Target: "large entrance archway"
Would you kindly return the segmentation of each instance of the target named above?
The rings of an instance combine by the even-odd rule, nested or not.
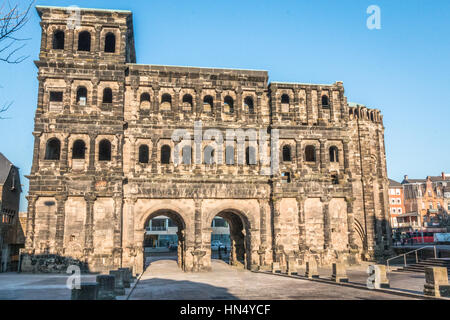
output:
[[[176,251],[177,262],[179,267],[183,270],[185,270],[185,254],[186,250],[185,237],[186,224],[180,214],[172,210],[166,209],[162,209],[152,213],[146,218],[144,226],[144,237],[143,248],[144,252],[143,257],[144,270],[146,266],[146,249],[150,246],[154,247],[154,248],[167,246],[168,252]],[[165,235],[163,240],[159,239],[161,235]],[[173,237],[174,233],[177,237]],[[154,237],[155,234],[159,237]],[[159,220],[163,221],[165,222],[160,222]]]
[[[220,212],[213,217],[213,218],[219,217],[225,220],[229,229],[229,247],[227,246],[225,250],[226,254],[223,255],[225,261],[229,263],[230,265],[243,268],[250,269],[251,263],[251,241],[250,224],[246,216],[237,210],[232,209],[228,209]],[[218,256],[211,251],[211,257]],[[214,226],[212,223],[212,230],[214,230]],[[224,243],[222,244],[226,245],[228,244]]]

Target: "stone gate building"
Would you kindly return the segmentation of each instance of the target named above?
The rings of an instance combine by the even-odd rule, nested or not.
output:
[[[64,271],[67,264],[79,262],[93,271],[104,271],[115,268],[132,266],[137,273],[143,270],[143,246],[144,232],[149,220],[159,215],[169,216],[178,226],[178,265],[185,271],[210,271],[211,220],[219,215],[229,221],[232,246],[231,263],[251,269],[264,269],[279,261],[284,269],[289,261],[303,262],[312,257],[325,264],[344,257],[351,262],[372,258],[389,250],[390,236],[388,221],[388,189],[382,116],[378,110],[347,103],[342,82],[331,84],[315,84],[268,82],[268,73],[264,71],[147,65],[136,64],[131,11],[80,9],[78,25],[72,18],[74,12],[67,8],[36,7],[41,19],[42,36],[38,67],[39,91],[35,118],[33,163],[29,180],[27,241],[22,258],[22,269],[31,271],[54,270]],[[241,147],[235,147],[234,140],[222,141],[217,132],[225,134],[227,129],[255,130],[260,136],[265,132],[270,138],[265,142],[251,134],[246,136]],[[192,141],[181,148],[171,137],[177,128],[191,133]],[[266,152],[280,164],[272,171],[263,173],[267,166],[260,154]],[[202,123],[201,141],[194,139],[194,123]],[[178,156],[182,159],[181,165],[173,162]],[[278,144],[273,141],[275,131]]]

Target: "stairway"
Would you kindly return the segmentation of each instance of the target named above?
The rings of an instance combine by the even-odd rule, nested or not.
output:
[[[405,267],[398,268],[396,271],[399,272],[418,272],[423,273],[425,269],[425,267],[446,267],[447,269],[448,274],[450,275],[450,258],[430,258],[417,263],[408,265]]]

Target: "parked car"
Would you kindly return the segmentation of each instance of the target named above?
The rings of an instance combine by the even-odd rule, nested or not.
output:
[[[219,247],[221,250],[225,249],[225,245],[220,241],[219,240],[215,240],[211,242],[211,250],[215,251],[219,250]]]
[[[434,233],[434,242],[437,244],[450,244],[450,233]]]

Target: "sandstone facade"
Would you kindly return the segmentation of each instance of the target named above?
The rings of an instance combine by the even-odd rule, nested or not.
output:
[[[233,264],[253,269],[268,268],[277,261],[283,269],[292,258],[301,263],[312,257],[323,264],[346,258],[352,261],[373,258],[389,249],[390,241],[388,214],[388,190],[382,117],[379,111],[348,105],[341,81],[330,85],[268,82],[268,72],[262,71],[145,65],[136,64],[131,11],[81,9],[81,25],[70,29],[66,23],[71,13],[65,8],[37,7],[41,17],[42,41],[38,69],[39,91],[34,130],[35,143],[29,195],[27,238],[23,261],[23,270],[33,270],[32,259],[37,256],[60,256],[83,262],[92,271],[105,271],[120,267],[132,267],[137,273],[143,270],[143,251],[144,229],[150,219],[162,214],[171,218],[179,226],[178,264],[184,271],[208,271],[211,265],[210,241],[212,219],[218,214],[229,222],[233,247],[231,259]],[[255,129],[259,134],[268,133],[267,145],[251,135],[245,137],[241,151],[222,142],[217,132],[225,133],[227,129]],[[202,121],[202,141],[190,140],[188,149],[178,147],[171,137],[175,130],[184,129],[194,136],[194,121]],[[269,168],[260,155],[266,151],[279,161],[279,168],[267,174]],[[172,160],[179,155],[185,162],[177,166]],[[276,131],[279,143],[276,149],[272,140]],[[217,163],[219,157],[227,158],[223,164]],[[207,146],[216,142],[213,153]],[[190,151],[190,160],[182,158]]]

